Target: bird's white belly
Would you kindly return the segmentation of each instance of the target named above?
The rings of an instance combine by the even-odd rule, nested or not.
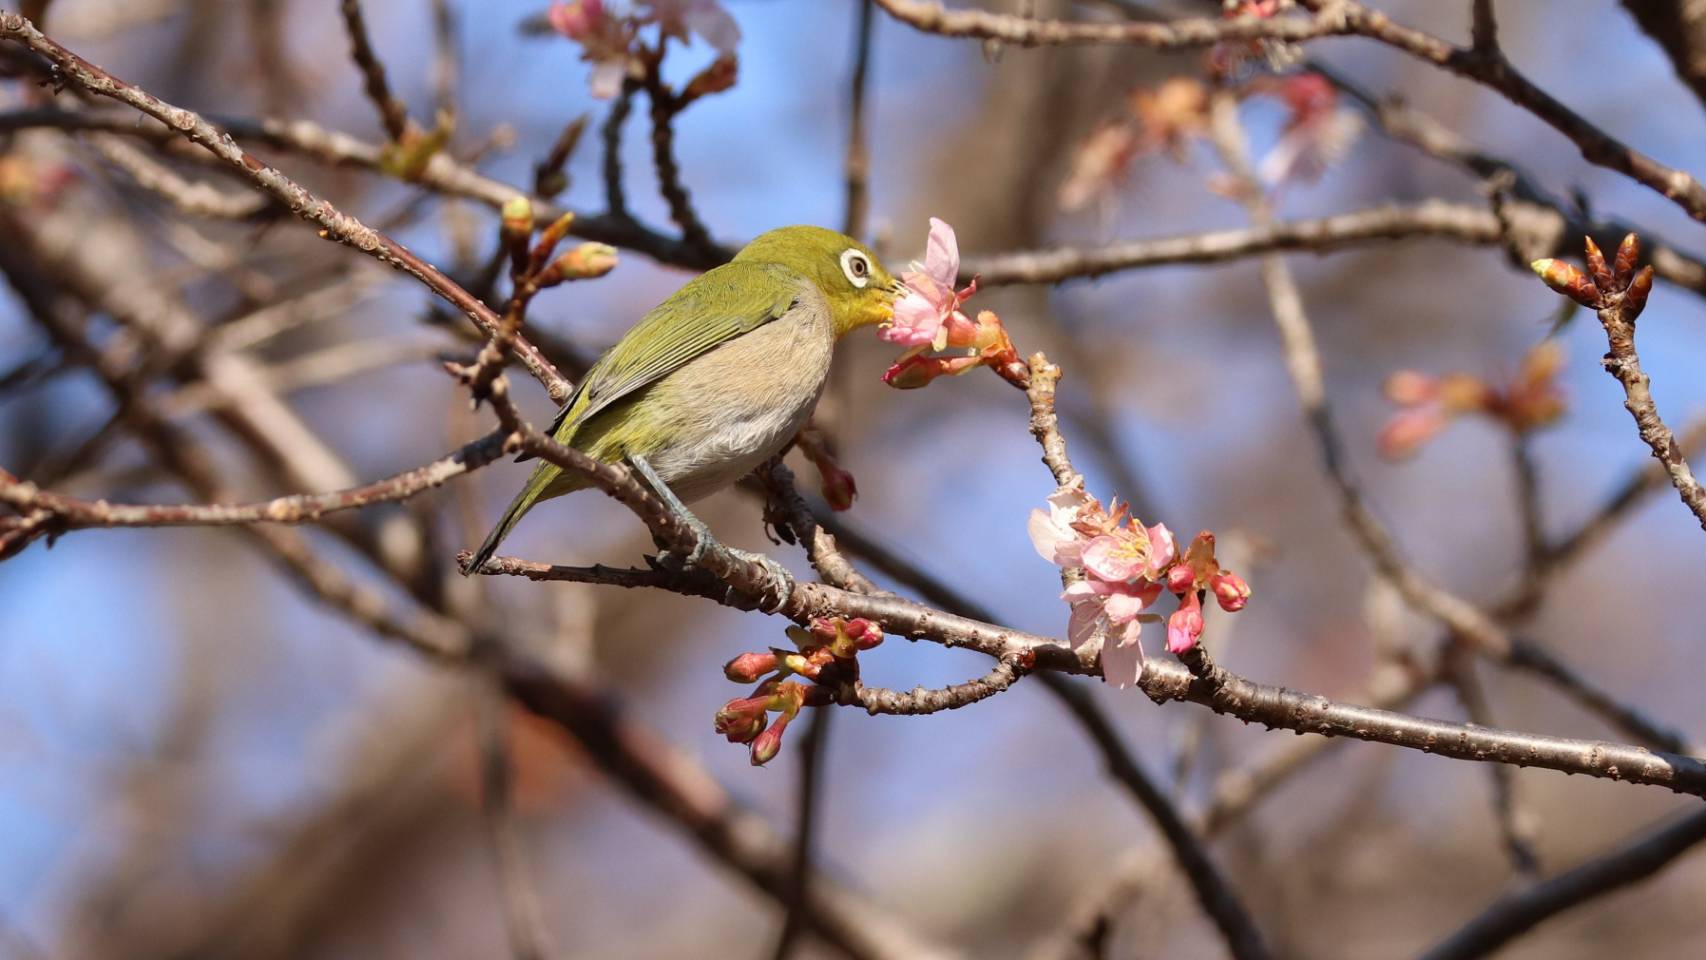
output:
[[[693,502],[734,483],[782,450],[808,421],[818,395],[813,392],[804,402],[783,406],[764,406],[734,413],[713,435],[670,447],[654,455],[652,465],[682,501]]]
[[[834,339],[824,310],[814,304],[792,312],[693,361],[656,385],[677,427],[670,433],[682,439],[650,454],[648,460],[681,500],[691,502],[732,484],[782,450],[807,422],[827,381]]]

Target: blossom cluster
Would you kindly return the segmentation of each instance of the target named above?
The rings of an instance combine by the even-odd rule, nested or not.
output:
[[[750,696],[730,700],[716,713],[715,730],[730,742],[749,744],[752,765],[764,765],[778,754],[786,728],[804,706],[824,706],[833,701],[835,687],[858,681],[857,653],[880,645],[885,636],[879,625],[862,618],[827,617],[813,620],[809,628],[791,627],[786,632],[797,648],[794,652],[779,648],[741,654],[725,664],[724,675],[733,682],[759,683]],[[809,686],[791,677],[811,682]]]
[[[626,79],[639,77],[644,73],[646,53],[639,35],[644,28],[655,25],[659,32],[658,50],[668,38],[688,43],[694,35],[703,39],[718,53],[718,60],[701,76],[720,78],[721,90],[732,84],[735,51],[741,36],[737,23],[717,0],[634,0],[626,5],[617,0],[554,0],[546,15],[553,30],[582,46],[583,58],[594,65],[590,85],[593,96],[606,99],[617,95]]]
[[[899,389],[921,388],[942,375],[956,376],[986,365],[1005,378],[1023,386],[1029,373],[996,313],[982,310],[973,321],[960,308],[978,290],[975,276],[964,288],[957,287],[960,261],[955,229],[941,219],[932,217],[924,262],[915,262],[900,276],[906,292],[895,302],[893,319],[880,327],[879,338],[907,349],[883,376],[884,382]]]
[[[1223,611],[1236,612],[1246,605],[1252,592],[1242,577],[1218,565],[1213,532],[1202,531],[1180,552],[1173,534],[1164,524],[1145,526],[1116,500],[1109,509],[1079,486],[1062,486],[1049,497],[1047,508],[1033,511],[1027,528],[1039,556],[1063,569],[1066,586],[1061,596],[1070,606],[1067,639],[1073,650],[1101,637],[1101,662],[1105,680],[1121,689],[1139,682],[1145,660],[1140,638],[1142,624],[1163,621],[1150,610],[1164,591],[1178,597],[1178,607],[1167,619],[1167,649],[1177,655],[1196,647],[1204,628],[1202,594],[1211,592]]]
[[[1546,340],[1526,353],[1515,376],[1503,384],[1494,384],[1471,373],[1455,372],[1437,376],[1404,369],[1390,376],[1384,386],[1386,397],[1400,409],[1379,432],[1377,444],[1382,455],[1393,460],[1406,458],[1461,416],[1473,414],[1488,417],[1520,435],[1555,422],[1565,412],[1565,396],[1556,379],[1564,364],[1564,351],[1556,340]]]
[[[1209,82],[1184,76],[1167,79],[1155,87],[1136,90],[1127,97],[1124,109],[1094,129],[1078,147],[1056,197],[1060,208],[1069,212],[1106,204],[1128,179],[1136,162],[1161,153],[1180,163],[1188,162],[1191,147],[1208,135]],[[1235,86],[1240,99],[1268,98],[1276,101],[1287,111],[1279,138],[1258,164],[1257,177],[1265,188],[1274,191],[1288,184],[1313,183],[1346,155],[1364,128],[1360,114],[1341,105],[1339,91],[1321,74],[1306,71],[1281,75],[1261,75]],[[1222,178],[1211,178],[1209,185],[1218,192],[1228,192]],[[1224,76],[1226,68],[1211,66],[1209,73]]]

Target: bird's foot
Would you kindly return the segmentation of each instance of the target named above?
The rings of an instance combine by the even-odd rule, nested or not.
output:
[[[781,609],[791,597],[794,581],[792,573],[778,561],[765,554],[724,546],[724,550],[734,557],[759,567],[764,574],[756,597],[759,609],[769,613]]]
[[[627,459],[628,463],[642,478],[658,498],[676,517],[695,534],[695,544],[691,551],[684,556],[671,551],[659,558],[667,566],[676,566],[684,570],[694,569],[710,548],[716,542],[707,525],[690,511],[644,457],[639,455],[630,455]]]
[[[707,525],[690,511],[643,456],[629,455],[628,462],[672,513],[695,534],[695,543],[691,551],[684,555],[669,551],[658,558],[658,563],[668,569],[691,571],[697,569],[706,555],[716,549],[734,558],[758,566],[764,573],[755,597],[759,608],[769,612],[781,608],[791,596],[793,581],[791,573],[777,561],[767,556],[726,546],[717,541]],[[735,600],[734,593],[748,593],[731,587],[726,600]]]

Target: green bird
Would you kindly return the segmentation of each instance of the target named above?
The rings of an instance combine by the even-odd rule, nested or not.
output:
[[[603,462],[631,464],[665,500],[694,501],[731,484],[786,448],[808,419],[827,381],[834,346],[842,334],[892,318],[894,301],[903,288],[868,248],[846,235],[820,227],[800,225],[774,229],[754,239],[729,262],[696,277],[647,314],[591,367],[549,427],[555,440]],[[542,461],[476,552],[467,570],[478,570],[533,505],[589,486],[587,480]]]

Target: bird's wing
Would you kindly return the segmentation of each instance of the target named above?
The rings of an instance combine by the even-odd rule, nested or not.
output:
[[[712,349],[784,315],[800,297],[802,279],[785,268],[773,264],[739,261],[721,265],[693,280],[647,314],[589,369],[574,393],[556,414],[547,431],[553,435],[566,423],[582,422],[616,401],[656,381]]]

